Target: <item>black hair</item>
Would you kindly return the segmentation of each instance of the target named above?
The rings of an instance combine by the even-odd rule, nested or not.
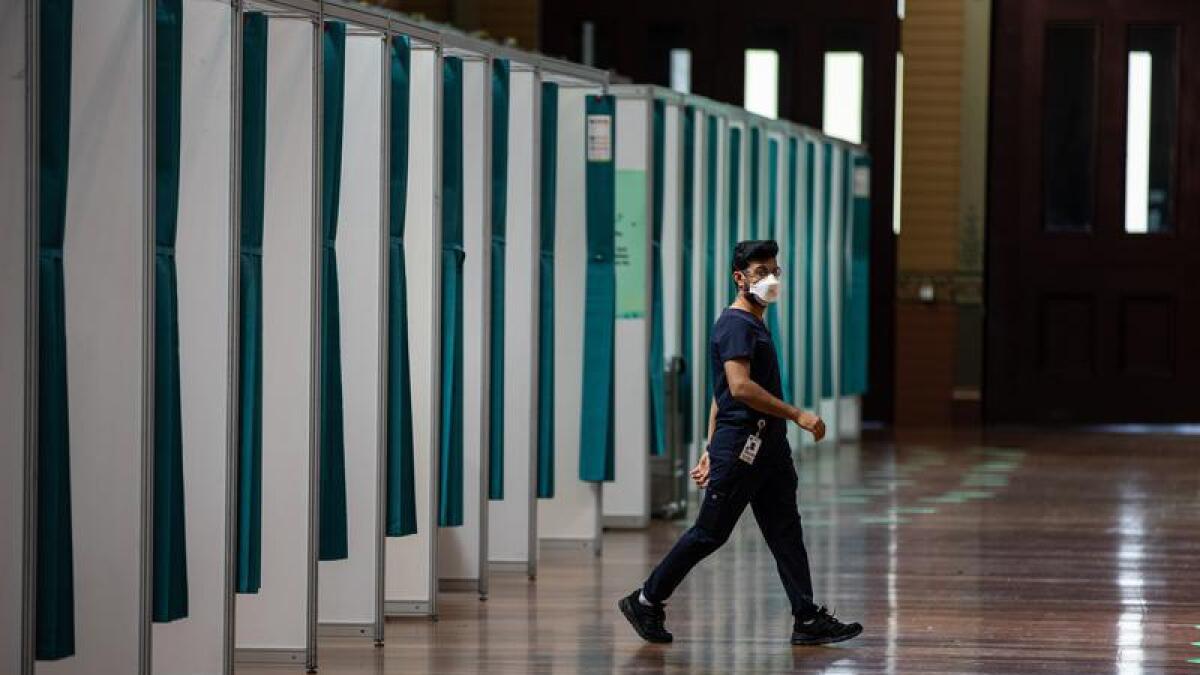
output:
[[[748,240],[737,243],[733,252],[731,272],[745,271],[753,261],[764,261],[778,256],[779,247],[775,240]]]

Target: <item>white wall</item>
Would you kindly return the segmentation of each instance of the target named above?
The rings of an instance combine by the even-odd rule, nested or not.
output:
[[[586,273],[586,231],[584,113],[585,96],[596,92],[562,86],[559,95],[555,253],[555,426],[554,430],[555,464],[555,493],[553,498],[538,501],[538,532],[543,542],[579,542],[586,545],[598,544],[600,535],[600,486],[579,480],[579,452],[582,394],[584,302]]]
[[[615,343],[616,362],[615,389],[615,480],[603,485],[603,511],[607,525],[644,527],[649,521],[649,387],[647,370],[650,326],[650,287],[646,283],[646,314],[644,318],[616,320]],[[651,132],[650,101],[645,98],[617,98],[615,170],[642,170],[647,172],[647,212],[645,220],[646,280],[651,280],[650,261],[651,239],[650,214],[652,199],[650,155]]]
[[[491,75],[488,61],[463,60],[464,244],[465,252],[463,336],[464,342],[463,497],[464,501],[463,524],[457,527],[439,528],[439,579],[476,581],[480,578],[484,523],[488,508],[486,492],[487,480],[485,456],[488,445],[487,408],[489,402],[488,341],[490,334],[487,308],[490,295],[490,146],[490,101]]]
[[[347,36],[345,47],[345,98],[341,177],[336,246],[338,261],[347,514],[348,559],[319,562],[319,621],[324,624],[368,624],[376,620],[376,556],[379,540],[380,399],[381,377],[381,260],[384,232],[381,214],[382,45],[379,36]]]
[[[137,0],[115,0],[104,3],[75,3],[74,12],[69,166],[64,260],[73,544],[76,656],[37,665],[37,673],[137,673],[140,659],[139,630],[146,618],[143,612],[142,553],[150,538],[142,533],[142,483],[145,352],[143,329],[149,311],[144,302],[144,261],[152,243],[146,238],[143,204],[143,3]]]
[[[528,572],[533,575],[536,556],[536,511],[535,494],[536,446],[538,268],[539,227],[538,208],[540,79],[536,73],[514,67],[510,75],[510,93],[505,306],[504,499],[490,502],[488,557],[491,562],[528,563]]]
[[[226,635],[226,478],[228,452],[230,365],[229,324],[231,312],[230,143],[232,31],[230,5],[216,0],[188,0],[183,3],[183,20],[179,197],[176,247],[178,286],[181,417],[188,576],[188,618],[152,627],[154,673],[214,673],[222,670]]]
[[[440,270],[440,230],[434,196],[440,182],[440,166],[436,161],[440,146],[438,95],[441,75],[439,60],[433,51],[414,47],[411,56],[411,79],[408,190],[406,204],[405,255],[408,284],[409,338],[412,386],[414,461],[418,533],[386,540],[385,601],[391,604],[389,614],[406,609],[428,612],[435,608],[432,578],[436,526],[433,483],[435,478],[437,401],[440,395],[438,345],[440,310],[436,280]]]
[[[270,19],[269,26],[267,76],[263,254],[262,479],[262,586],[258,593],[237,596],[236,647],[302,650],[306,647],[308,560],[310,445],[313,252],[312,175],[312,24],[306,20]]]
[[[21,673],[23,568],[25,389],[25,312],[27,235],[25,217],[25,103],[25,2],[10,2],[0,7],[0,146],[7,149],[0,158],[0,222],[6,223],[0,230],[0,316],[5,317],[0,328],[0,449],[0,552],[0,666],[0,672]]]

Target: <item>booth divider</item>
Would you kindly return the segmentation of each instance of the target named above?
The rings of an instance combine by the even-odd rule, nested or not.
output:
[[[256,593],[237,596],[236,643],[239,660],[305,663],[315,659],[315,599],[310,591],[315,590],[315,495],[309,481],[315,481],[316,430],[311,423],[297,424],[297,420],[313,421],[318,395],[316,353],[319,225],[316,194],[318,189],[319,73],[321,33],[311,18],[266,17],[266,109],[263,177],[262,290],[261,494],[271,496],[261,502],[261,586]]]
[[[381,450],[386,422],[381,394],[384,386],[382,299],[386,277],[383,265],[387,250],[387,224],[383,218],[383,97],[386,45],[383,36],[348,27],[344,39],[344,101],[344,128],[341,148],[339,201],[327,206],[329,219],[336,219],[336,251],[339,273],[331,290],[340,300],[337,327],[341,348],[339,382],[344,408],[344,513],[327,513],[339,524],[344,522],[344,558],[320,562],[318,615],[321,635],[376,637],[378,582],[376,572],[378,548],[383,546],[380,501]]]
[[[556,132],[557,148],[555,163],[556,190],[554,204],[555,231],[554,244],[554,366],[555,415],[553,433],[556,456],[554,464],[555,488],[553,496],[540,501],[538,513],[538,533],[542,549],[588,549],[599,555],[601,539],[601,484],[583,479],[594,476],[601,480],[603,476],[589,472],[595,467],[585,466],[583,383],[588,380],[585,338],[587,280],[589,272],[587,178],[587,101],[598,97],[599,89],[565,84],[559,85]]]
[[[493,302],[503,299],[499,306],[492,305],[493,316],[503,313],[503,320],[492,323],[492,331],[504,330],[503,341],[492,333],[492,347],[503,347],[503,406],[492,405],[492,413],[502,413],[501,419],[491,418],[494,432],[502,433],[503,453],[491,452],[491,461],[503,461],[503,473],[493,472],[487,521],[488,533],[487,558],[492,568],[522,572],[533,578],[536,574],[536,532],[537,352],[539,229],[539,122],[541,83],[538,71],[528,64],[512,62],[508,74],[508,87],[501,90],[509,108],[503,120],[506,143],[499,143],[493,135],[493,168],[505,159],[505,199],[492,198],[493,208],[505,207],[503,220],[493,213],[493,227],[504,224],[504,247],[493,247],[493,253],[505,256],[503,261],[493,259],[492,284],[503,283],[502,295],[494,285],[492,291]],[[495,275],[497,265],[503,265],[504,275]],[[503,490],[497,490],[496,478],[503,479]],[[499,190],[502,184],[493,179],[493,190]],[[491,382],[494,395],[501,383]],[[493,134],[502,133],[493,125]],[[499,96],[492,103],[501,104]]]
[[[33,568],[27,556],[32,528],[26,519],[37,514],[25,504],[32,494],[31,457],[35,426],[29,418],[33,409],[26,386],[28,370],[36,360],[36,296],[40,249],[34,196],[36,192],[36,134],[37,108],[33,97],[27,96],[27,87],[37,82],[36,57],[28,58],[37,45],[32,38],[25,3],[9,2],[0,9],[0,61],[12,68],[13,75],[0,81],[0,145],[7,150],[0,159],[0,221],[7,225],[0,229],[0,314],[6,318],[0,325],[0,446],[7,449],[0,456],[0,551],[0,615],[0,671],[26,675],[32,634],[26,629],[36,591],[32,590]]]
[[[612,481],[604,486],[604,522],[607,527],[645,527],[649,521],[649,463],[651,407],[649,379],[646,372],[650,357],[651,234],[653,179],[653,100],[648,87],[612,87],[616,100],[617,132],[614,139],[615,181],[614,198],[616,302],[615,351],[621,358],[614,358],[614,438],[616,459]]]
[[[152,632],[152,673],[222,672],[226,666],[232,627],[227,612],[234,579],[227,555],[234,498],[230,491],[232,434],[236,427],[234,315],[235,273],[238,245],[233,215],[234,196],[233,95],[234,12],[228,4],[206,0],[184,0],[169,9],[180,14],[158,12],[157,67],[178,57],[175,87],[165,86],[159,72],[156,154],[159,158],[156,221],[161,238],[173,225],[168,200],[177,203],[177,232],[171,257],[162,245],[158,248],[157,321],[161,327],[168,316],[162,313],[172,281],[162,283],[173,256],[178,262],[177,344],[158,340],[158,387],[163,386],[164,347],[177,349],[177,419],[163,418],[160,408],[155,433],[160,442],[173,427],[180,459],[170,492],[160,492],[162,472],[174,465],[161,463],[163,446],[156,457],[155,522],[157,564],[168,564],[170,574],[187,573],[171,591],[181,594],[166,599],[156,587],[154,619],[175,618],[169,623],[155,623]],[[164,536],[175,538],[181,546],[186,533],[186,560],[162,559]],[[161,21],[168,16],[178,21],[174,45],[163,36]],[[171,518],[161,522],[161,498],[173,495],[182,502],[167,512]],[[172,185],[164,185],[163,160],[178,162]],[[161,407],[169,399],[160,394],[156,400]],[[156,567],[156,586],[163,582]]]
[[[438,532],[438,588],[445,591],[466,590],[486,593],[486,545],[488,458],[488,430],[492,421],[488,408],[488,358],[491,327],[488,320],[490,301],[488,266],[495,264],[490,253],[491,143],[490,102],[492,98],[491,61],[484,55],[462,54],[463,101],[462,131],[463,139],[463,241],[465,264],[463,275],[464,313],[462,318],[464,335],[463,415],[463,519],[460,526],[440,528]]]

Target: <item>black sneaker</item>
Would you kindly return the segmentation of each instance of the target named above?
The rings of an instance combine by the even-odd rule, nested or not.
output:
[[[796,619],[790,644],[797,645],[817,645],[830,644],[848,640],[860,635],[863,629],[859,623],[844,624],[833,616],[824,606],[818,608],[815,614],[804,620]]]
[[[673,641],[673,635],[664,628],[665,612],[662,604],[650,606],[643,604],[640,600],[641,589],[637,589],[619,601],[618,607],[640,637],[649,642],[656,643],[669,643]]]

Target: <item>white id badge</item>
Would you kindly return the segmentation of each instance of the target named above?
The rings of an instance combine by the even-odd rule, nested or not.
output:
[[[739,456],[740,460],[748,464],[753,464],[762,441],[759,436],[757,434],[749,436]]]
[[[739,459],[748,464],[753,464],[762,442],[760,435],[765,426],[765,420],[759,420],[756,432],[748,437],[742,451],[739,455]]]

